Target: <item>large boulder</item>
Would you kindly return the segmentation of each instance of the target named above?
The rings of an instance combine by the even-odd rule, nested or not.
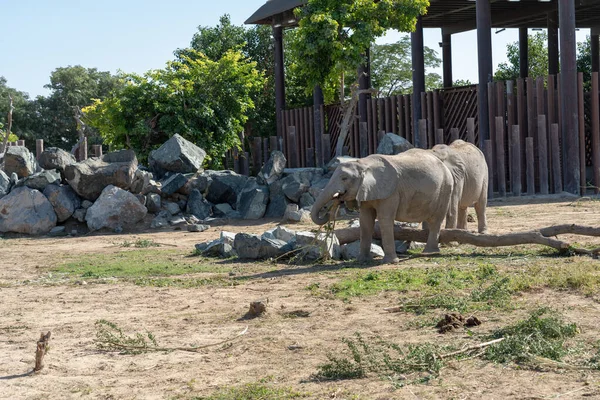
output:
[[[269,202],[264,216],[268,218],[280,218],[284,216],[286,209],[290,202],[283,192],[283,180],[278,180],[269,186]]]
[[[101,158],[91,158],[81,162],[67,166],[65,170],[65,176],[67,181],[79,196],[92,201],[96,200],[107,186],[115,186],[124,189],[129,189],[133,181],[138,166],[138,162],[134,152],[130,150],[122,150],[117,152],[108,153]]]
[[[86,217],[86,221],[89,229],[93,231],[105,228],[109,228],[114,230],[133,225],[141,220],[145,217],[147,210],[133,194],[113,185],[108,185],[101,193],[101,194],[92,206],[87,210]]]
[[[80,199],[70,186],[66,185],[56,185],[47,185],[43,192],[43,193],[48,199],[52,205],[57,216],[58,222],[63,222],[73,215],[74,211],[80,208],[81,204]]]
[[[60,173],[55,170],[44,170],[44,171],[33,174],[18,181],[16,186],[26,186],[32,189],[35,189],[43,192],[46,187],[53,184],[57,185],[61,183],[61,178]]]
[[[0,199],[9,193],[11,186],[12,186],[10,178],[3,170],[0,170]]]
[[[186,184],[188,179],[181,173],[176,173],[167,178],[161,182],[161,191],[163,195],[168,196],[173,194],[180,189]]]
[[[358,259],[360,254],[360,241],[354,241],[356,242],[349,243],[341,246],[341,255],[342,259],[347,260],[351,260]],[[370,253],[371,257],[384,257],[384,251],[379,245],[371,243]]]
[[[13,173],[17,174],[18,178],[23,178],[33,174],[36,172],[38,166],[34,156],[25,146],[9,146],[6,152],[4,163],[4,170],[8,176]]]
[[[376,153],[386,155],[392,155],[399,154],[414,147],[410,142],[398,135],[393,133],[387,133],[378,145]]]
[[[206,199],[213,204],[227,203],[234,207],[236,206],[238,195],[244,187],[248,181],[249,177],[238,174],[232,171],[214,171],[209,174],[210,180],[206,193]]]
[[[63,173],[66,167],[76,163],[75,157],[70,153],[66,151],[55,147],[51,147],[44,150],[40,156],[38,162],[41,168],[45,169],[50,170],[56,169]]]
[[[266,184],[270,185],[279,179],[283,173],[287,161],[283,153],[276,150],[271,153],[270,157],[267,162],[263,166],[260,171],[258,175],[259,182],[262,184]]]
[[[150,168],[160,176],[165,171],[184,173],[194,173],[201,169],[203,161],[206,156],[206,152],[191,142],[185,139],[178,134],[177,133],[156,150],[151,152],[149,156],[149,162]]]
[[[202,195],[199,190],[193,189],[188,197],[187,206],[186,212],[193,215],[200,220],[204,220],[212,215],[212,206]]]
[[[301,254],[304,259],[309,260],[317,260],[323,258],[339,259],[341,256],[339,241],[335,234],[327,235],[324,233],[316,234],[312,232],[304,231],[296,232],[296,246],[302,249]]]
[[[254,181],[249,181],[239,194],[237,201],[236,209],[240,214],[242,219],[259,219],[263,217],[266,211],[268,200],[269,202],[269,191],[267,187],[259,185]]]
[[[275,257],[282,255],[292,250],[293,250],[293,245],[281,240],[244,233],[238,233],[235,237],[233,247],[239,258],[244,259],[259,259]]]
[[[26,187],[21,187],[13,189],[7,196],[0,199],[0,232],[12,232],[35,235],[45,234],[55,227],[57,222],[57,217],[52,205],[49,201],[40,191]]]

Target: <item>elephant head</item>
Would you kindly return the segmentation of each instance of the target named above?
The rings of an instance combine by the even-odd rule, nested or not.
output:
[[[397,190],[397,170],[386,160],[377,154],[358,160],[340,164],[335,171],[328,184],[317,198],[312,208],[311,215],[313,222],[320,226],[326,223],[332,218],[331,213],[322,214],[323,208],[332,202],[331,210],[335,210],[340,202],[344,202],[351,208],[355,208],[358,203],[387,198]]]

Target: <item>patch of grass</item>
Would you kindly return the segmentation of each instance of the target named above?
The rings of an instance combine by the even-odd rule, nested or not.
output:
[[[121,247],[130,248],[128,247],[143,248],[156,247],[160,247],[161,245],[150,239],[139,239],[134,242],[127,241],[127,240],[120,244]]]
[[[256,383],[251,383],[239,386],[224,388],[209,396],[195,397],[194,400],[260,400],[275,399],[280,400],[295,399],[307,397],[307,395],[295,391],[290,388],[279,388],[260,382]]]
[[[132,280],[133,283],[138,286],[164,287],[193,288],[212,285],[215,286],[236,286],[242,283],[240,279],[234,280],[222,277],[206,278],[173,278],[163,277],[161,278],[140,278]]]

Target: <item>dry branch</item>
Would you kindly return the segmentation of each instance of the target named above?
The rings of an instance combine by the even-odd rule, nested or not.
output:
[[[571,244],[552,237],[561,234],[573,234],[589,236],[600,236],[600,228],[589,227],[571,224],[547,227],[536,231],[519,232],[506,234],[480,234],[462,230],[452,229],[441,229],[439,243],[446,243],[457,242],[463,244],[468,244],[480,247],[498,247],[528,244],[537,244],[547,246],[559,250],[571,249],[577,254],[595,255],[600,253],[600,248],[592,250],[573,248]],[[394,236],[396,240],[427,242],[427,231],[399,226],[394,226]],[[340,244],[350,243],[360,239],[360,227],[339,229],[335,232]],[[374,237],[380,239],[381,233],[378,222],[375,227]]]
[[[482,343],[464,348],[464,349],[445,354],[440,355],[441,360],[442,359],[450,357],[461,354],[467,353],[474,350],[479,350],[490,346],[500,342],[504,340],[506,338],[500,338],[488,342]]]
[[[51,331],[46,334],[42,333],[37,343],[34,372],[40,371],[43,367],[43,359],[48,349],[48,345],[51,335]]]

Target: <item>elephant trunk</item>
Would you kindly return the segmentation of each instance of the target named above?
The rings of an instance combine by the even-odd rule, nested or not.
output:
[[[334,201],[330,209],[334,214],[340,202],[341,201],[334,196],[338,193],[332,193],[326,189],[317,197],[314,203],[311,210],[311,217],[314,223],[318,225],[323,225],[330,221],[332,213],[328,212],[324,215],[320,217],[320,213],[325,206],[331,201]]]

